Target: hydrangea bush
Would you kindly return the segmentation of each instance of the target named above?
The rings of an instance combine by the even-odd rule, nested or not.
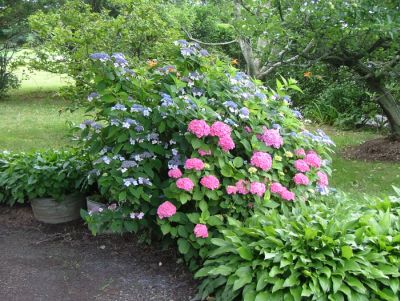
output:
[[[132,231],[166,235],[176,240],[180,251],[188,261],[198,256],[205,258],[211,238],[217,235],[216,227],[225,224],[227,216],[240,220],[252,215],[257,207],[282,209],[296,202],[308,202],[313,195],[328,193],[329,155],[331,141],[321,130],[313,134],[304,128],[300,112],[291,109],[290,90],[299,90],[294,80],[279,79],[274,89],[265,86],[214,57],[195,43],[177,40],[177,60],[170,65],[159,67],[155,61],[149,61],[147,68],[132,70],[122,54],[93,53],[95,91],[89,95],[86,105],[87,111],[93,118],[80,124],[80,139],[92,158],[95,168],[91,173],[92,179],[97,181],[100,191],[113,205],[111,209],[100,212],[88,212],[83,215],[94,233],[110,228],[115,232]]]

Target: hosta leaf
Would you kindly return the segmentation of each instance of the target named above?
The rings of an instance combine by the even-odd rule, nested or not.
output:
[[[252,279],[251,269],[248,267],[242,267],[237,270],[235,274],[238,275],[239,279],[235,280],[233,286],[233,290],[235,290],[239,289],[245,285],[251,283]]]
[[[351,287],[355,290],[363,294],[367,291],[366,290],[364,286],[357,278],[351,276],[347,276],[349,277],[346,277],[345,282]]]
[[[239,254],[243,259],[247,260],[251,260],[253,259],[253,255],[250,249],[244,246],[241,247],[237,249],[237,250]]]
[[[220,275],[227,276],[231,274],[234,270],[234,269],[228,266],[224,265],[221,265],[209,271],[209,274],[212,275]]]
[[[343,246],[341,249],[342,257],[346,258],[347,259],[351,259],[349,258],[353,257],[353,251],[351,247],[349,246]]]

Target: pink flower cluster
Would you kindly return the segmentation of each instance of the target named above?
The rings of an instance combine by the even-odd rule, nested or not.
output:
[[[194,134],[198,138],[200,138],[208,136],[210,133],[210,128],[208,124],[203,120],[192,120],[188,125],[188,131]]]
[[[309,180],[307,176],[301,173],[297,173],[293,178],[294,181],[296,185],[309,185]]]
[[[241,179],[241,180],[238,181],[235,185],[237,189],[237,192],[240,194],[245,195],[249,193],[249,189],[247,188],[248,182]]]
[[[196,224],[196,226],[194,228],[194,233],[197,239],[198,238],[207,238],[208,236],[208,230],[206,225],[202,224]]]
[[[220,185],[219,179],[212,175],[207,175],[209,176],[205,176],[200,180],[200,184],[208,189],[213,190],[218,189]]]
[[[180,189],[187,191],[191,191],[193,189],[194,185],[194,184],[190,178],[179,178],[176,183],[176,186]]]
[[[271,169],[272,165],[272,158],[268,153],[262,152],[254,152],[252,156],[250,161],[252,165],[261,169],[264,171]]]
[[[236,186],[232,186],[230,185],[226,187],[226,191],[228,195],[232,195],[236,194],[238,190]]]
[[[274,148],[280,148],[283,144],[283,139],[280,134],[278,129],[270,129],[264,128],[263,134],[259,135],[257,135],[258,139],[264,142],[267,146],[271,146]]]
[[[233,149],[235,148],[235,144],[231,137],[228,135],[219,138],[218,144],[221,148],[223,151],[228,152]]]
[[[182,175],[182,173],[180,169],[178,168],[174,168],[176,169],[172,169],[168,171],[168,176],[171,178],[177,179],[181,177]]]
[[[232,130],[229,125],[225,124],[226,123],[219,121],[215,121],[211,126],[210,130],[210,134],[211,136],[215,136],[219,138],[222,138],[230,135]]]
[[[306,155],[305,150],[302,148],[295,150],[295,155],[299,157],[305,157]]]
[[[270,185],[270,189],[271,193],[277,194],[283,199],[289,201],[293,201],[295,198],[295,194],[279,183],[275,182]]]
[[[266,190],[266,187],[264,183],[258,182],[252,182],[250,186],[250,190],[251,194],[258,195],[259,197],[263,196]]]
[[[171,202],[167,201],[165,201],[159,206],[157,210],[157,214],[160,219],[167,218],[173,216],[176,212],[176,208]]]
[[[295,161],[294,165],[297,170],[301,172],[306,172],[310,171],[310,167],[309,166],[306,162],[305,160],[300,159]]]
[[[309,152],[305,157],[305,161],[308,165],[313,167],[318,168],[321,166],[321,160],[319,156],[314,152]]]
[[[320,171],[318,173],[317,171],[318,180],[319,178],[318,183],[318,185],[322,187],[324,187],[328,186],[329,182],[328,180],[328,176],[324,173]]]
[[[200,155],[200,156],[204,157],[203,156],[211,155],[211,150],[206,151],[201,149],[199,149],[198,152]]]
[[[205,167],[205,165],[202,160],[201,160],[197,158],[190,158],[192,159],[187,159],[185,163],[185,169],[192,169],[198,171],[203,170]]]

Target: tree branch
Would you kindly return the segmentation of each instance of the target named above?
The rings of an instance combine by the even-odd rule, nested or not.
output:
[[[186,30],[183,27],[182,29],[186,34],[188,38],[189,39],[200,44],[212,46],[218,46],[227,45],[235,43],[239,42],[238,41],[237,39],[229,41],[223,42],[215,42],[217,43],[209,42],[204,42],[200,40],[193,38],[191,34]]]
[[[286,64],[292,63],[298,59],[304,54],[310,51],[310,50],[314,45],[314,39],[312,39],[303,50],[302,52],[286,60],[281,60],[272,64],[268,64],[268,63],[261,68],[259,73],[257,74],[257,78],[262,78],[266,76],[275,70],[276,68]],[[287,46],[286,46],[284,50],[283,50],[278,54],[282,57],[284,53],[289,45]]]

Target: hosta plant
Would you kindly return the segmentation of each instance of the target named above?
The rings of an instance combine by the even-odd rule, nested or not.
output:
[[[400,288],[400,228],[399,224],[400,210],[400,198],[391,200],[369,200],[369,206],[354,206],[354,200],[349,200],[345,203],[330,207],[322,204],[313,203],[308,206],[298,203],[290,209],[280,213],[276,210],[261,210],[243,223],[229,217],[228,227],[221,231],[223,237],[210,240],[216,246],[208,255],[203,267],[194,276],[203,279],[200,289],[200,296],[203,300],[209,295],[215,296],[217,300],[245,300],[249,301],[274,300],[385,300],[392,301],[399,300]],[[344,196],[334,200],[343,201]]]
[[[93,225],[92,229],[105,229],[103,221],[115,231],[138,230],[160,232],[177,240],[179,249],[188,260],[199,255],[204,258],[211,237],[217,233],[216,228],[224,223],[227,216],[242,220],[252,215],[255,207],[278,208],[288,206],[291,202],[306,201],[315,194],[327,192],[329,168],[329,145],[333,143],[322,131],[312,134],[303,127],[300,113],[291,109],[289,93],[299,89],[293,80],[279,79],[275,88],[265,87],[245,74],[211,56],[196,44],[178,40],[176,61],[167,66],[159,66],[152,60],[145,69],[132,70],[122,54],[93,53],[95,91],[89,95],[86,105],[87,111],[94,118],[84,121],[81,125],[80,139],[94,162],[93,178],[97,181],[101,193],[108,198],[113,207],[109,210],[84,214],[86,221]]]
[[[16,203],[23,203],[31,199],[43,197],[52,197],[59,200],[66,194],[81,190],[86,184],[90,164],[85,156],[73,150],[68,151],[49,151],[26,153],[13,153],[3,152],[0,156],[0,201],[12,205]]]

